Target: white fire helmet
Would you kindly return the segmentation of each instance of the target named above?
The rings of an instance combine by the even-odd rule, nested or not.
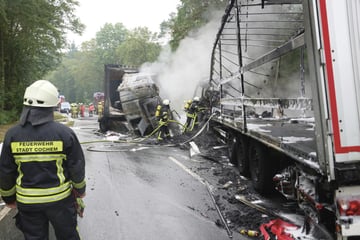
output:
[[[39,80],[37,81],[36,81],[28,87],[26,88],[24,96],[24,100],[23,104],[27,106],[42,107],[56,107],[59,101],[58,96],[58,90],[53,84],[46,80]]]
[[[196,95],[193,99],[193,101],[200,101],[200,98],[197,96]]]
[[[169,105],[170,104],[170,100],[168,99],[164,99],[163,101],[163,105]]]

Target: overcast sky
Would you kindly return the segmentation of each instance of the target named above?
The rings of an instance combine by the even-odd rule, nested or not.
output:
[[[153,32],[159,32],[160,30],[159,26],[161,22],[168,19],[171,12],[176,12],[176,7],[180,4],[180,0],[78,0],[80,4],[77,10],[76,14],[86,26],[86,28],[82,36],[79,36],[71,34],[68,37],[69,41],[75,41],[76,45],[84,41],[87,41],[95,37],[95,35],[105,23],[122,23],[128,29],[132,29],[136,27],[148,27]]]

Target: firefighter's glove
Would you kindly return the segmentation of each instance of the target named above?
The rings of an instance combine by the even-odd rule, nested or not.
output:
[[[169,116],[165,115],[161,117],[160,122],[161,123],[167,123],[168,121],[168,117]]]
[[[76,207],[77,213],[82,219],[84,211],[85,207],[85,205],[82,198],[78,197],[76,199]]]
[[[167,121],[168,119],[168,115],[163,115],[161,119],[163,121]]]
[[[159,124],[160,125],[165,125],[167,121],[163,119],[160,119]]]

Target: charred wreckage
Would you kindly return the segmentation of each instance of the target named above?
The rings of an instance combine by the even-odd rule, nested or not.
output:
[[[288,199],[297,202],[309,221],[325,228],[334,239],[354,239],[360,236],[360,125],[360,52],[357,45],[360,41],[360,30],[358,22],[360,18],[360,3],[355,0],[341,1],[333,0],[231,0],[227,7],[214,43],[211,56],[211,68],[208,86],[203,89],[202,98],[211,111],[209,125],[229,148],[229,160],[237,166],[241,175],[249,177],[255,189],[262,195],[276,189]],[[100,120],[100,129],[105,130],[120,120],[130,128],[144,136],[155,128],[154,114],[156,105],[161,101],[156,87],[148,76],[136,75],[137,70],[108,64],[105,68],[105,108],[104,115]]]

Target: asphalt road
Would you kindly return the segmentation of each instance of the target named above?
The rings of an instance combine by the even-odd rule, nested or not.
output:
[[[183,150],[177,147],[169,147],[157,145],[147,145],[139,144],[102,142],[105,136],[97,134],[98,124],[95,117],[76,120],[73,128],[82,144],[86,158],[86,168],[87,194],[84,201],[86,205],[84,217],[79,219],[79,230],[83,240],[161,240],[165,239],[180,240],[204,240],[247,239],[235,231],[228,231],[221,222],[221,216],[217,210],[212,197],[209,193],[212,188],[211,184],[206,186],[204,179],[191,170],[191,165],[196,165],[198,160],[191,158],[188,150]],[[7,211],[5,207],[0,207],[0,240],[18,240],[23,239],[22,234],[15,228],[13,217],[17,211]],[[50,228],[51,233],[50,240],[55,239],[53,233]]]
[[[127,240],[160,240],[164,239],[181,240],[215,240],[230,239],[227,230],[215,224],[220,218],[207,187],[203,182],[201,177],[190,170],[186,165],[192,161],[188,151],[173,147],[164,147],[156,145],[148,146],[124,143],[107,143],[98,142],[83,145],[86,158],[87,184],[87,195],[84,200],[86,205],[84,218],[79,219],[79,228],[83,239],[90,240],[111,239],[118,240],[122,239]],[[98,127],[95,120],[78,120],[74,128],[81,142],[96,141],[103,137],[94,134]],[[232,239],[245,239],[239,233],[232,233]]]

